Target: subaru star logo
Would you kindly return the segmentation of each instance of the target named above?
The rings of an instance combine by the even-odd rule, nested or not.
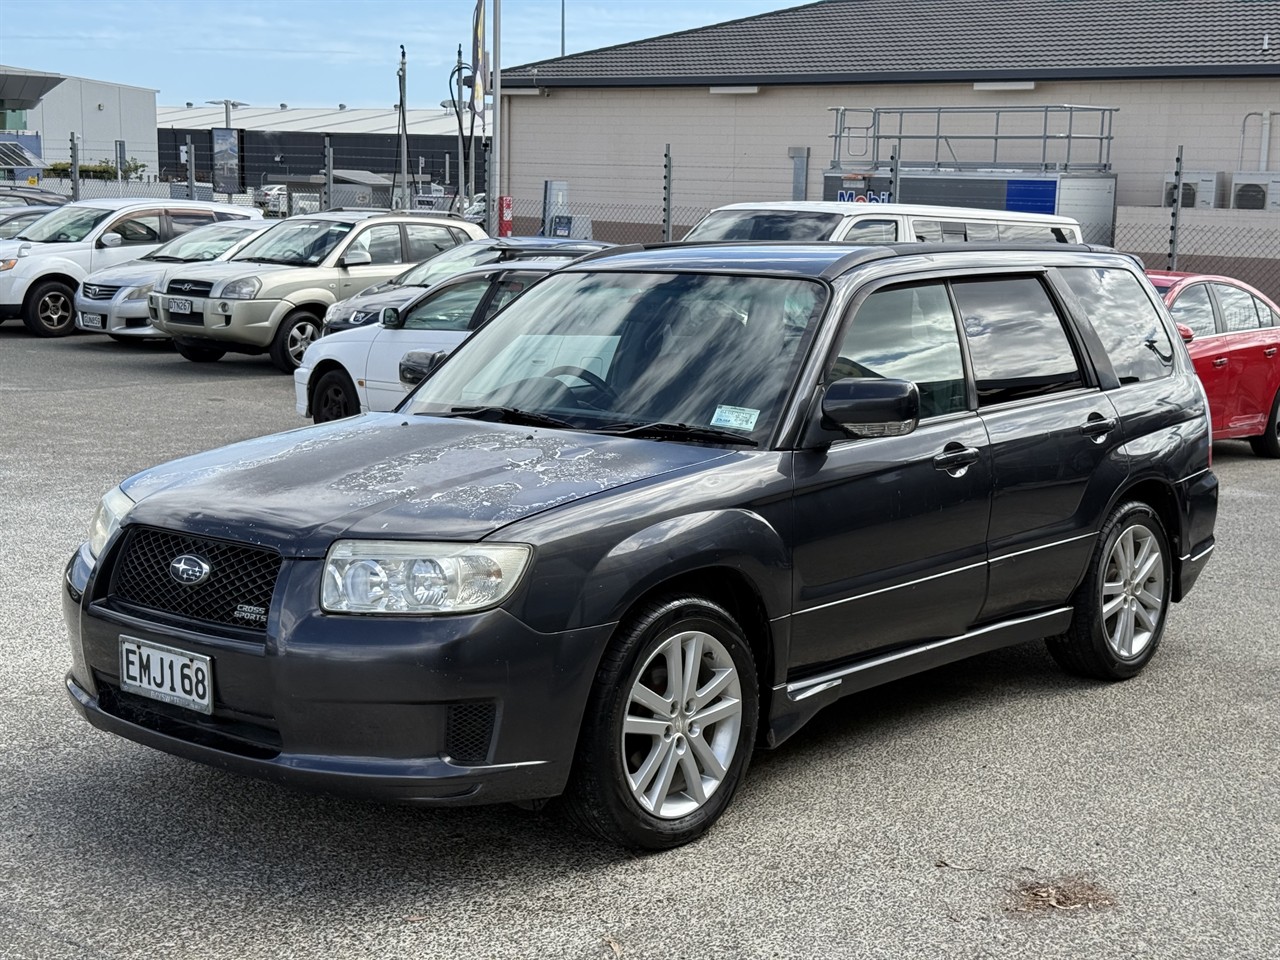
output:
[[[192,586],[202,583],[211,575],[211,566],[207,561],[200,557],[190,554],[184,554],[178,556],[171,561],[169,571],[172,578],[183,585]]]

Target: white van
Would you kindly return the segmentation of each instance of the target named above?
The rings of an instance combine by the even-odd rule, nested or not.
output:
[[[1081,243],[1082,237],[1079,223],[1070,217],[1000,210],[906,204],[821,201],[783,201],[730,204],[713,210],[684,237],[684,241],[825,240],[864,243],[908,241],[959,242],[980,241]]]

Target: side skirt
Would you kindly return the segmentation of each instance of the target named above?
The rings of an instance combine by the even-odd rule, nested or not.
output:
[[[1035,615],[989,625],[956,637],[931,641],[838,666],[817,675],[778,685],[773,689],[772,704],[765,741],[770,748],[780,745],[822,708],[844,696],[982,653],[1061,633],[1072,623],[1073,607],[1063,607]]]

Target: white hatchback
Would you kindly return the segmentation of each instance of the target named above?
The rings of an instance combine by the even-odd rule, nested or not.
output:
[[[310,344],[294,374],[297,412],[320,423],[370,411],[392,411],[420,379],[422,371],[402,373],[402,361],[409,352],[451,353],[470,333],[531,284],[569,261],[516,261],[475,268],[445,279],[398,307],[385,308],[378,322],[327,335]]]

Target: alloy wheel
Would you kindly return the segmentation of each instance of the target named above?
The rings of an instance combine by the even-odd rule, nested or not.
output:
[[[1151,530],[1140,524],[1134,524],[1123,531],[1114,544],[1108,558],[1101,587],[1103,631],[1108,645],[1116,656],[1125,660],[1131,660],[1141,655],[1156,635],[1165,603],[1166,589],[1163,558],[1159,541]]]

